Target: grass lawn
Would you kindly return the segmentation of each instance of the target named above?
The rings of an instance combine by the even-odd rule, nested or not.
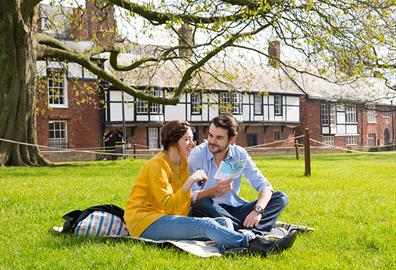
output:
[[[255,158],[258,166],[273,185],[275,190],[285,191],[291,201],[279,219],[290,223],[303,224],[316,228],[316,232],[299,235],[293,248],[283,253],[262,258],[258,256],[233,257],[202,259],[172,248],[161,249],[153,246],[127,241],[76,238],[71,236],[59,237],[49,232],[52,226],[63,225],[62,215],[74,209],[83,209],[92,205],[112,203],[124,207],[132,182],[145,160],[103,161],[66,164],[51,168],[0,168],[0,269],[94,269],[98,268],[115,269],[127,268],[134,269],[344,269],[396,269],[396,154],[384,155],[328,154],[312,156],[312,177],[304,177],[304,161],[286,157],[267,157]],[[242,195],[247,199],[256,199],[256,194],[246,183],[242,188]]]

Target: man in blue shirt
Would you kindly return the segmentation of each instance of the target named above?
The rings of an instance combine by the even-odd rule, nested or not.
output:
[[[269,232],[274,226],[280,214],[288,202],[287,196],[281,192],[273,192],[273,188],[269,182],[261,173],[245,149],[239,146],[235,145],[236,137],[238,133],[238,121],[230,114],[224,114],[213,119],[210,124],[209,129],[208,140],[194,148],[190,154],[189,159],[189,165],[191,174],[200,169],[204,170],[207,174],[209,180],[201,186],[194,184],[193,189],[193,194],[192,215],[199,217],[229,217],[233,222],[235,230],[244,229],[256,229]],[[228,179],[216,180],[214,176],[222,160],[233,162],[241,160],[246,160],[246,164],[242,173],[253,188],[259,192],[257,200],[250,202],[243,199],[238,195],[240,190],[241,182],[241,176],[235,179]]]

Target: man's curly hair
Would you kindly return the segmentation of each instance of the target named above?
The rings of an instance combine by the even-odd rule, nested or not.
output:
[[[163,145],[164,149],[164,150],[168,150],[170,146],[176,145],[180,138],[182,138],[187,131],[191,126],[190,122],[185,121],[175,120],[169,122],[162,127],[161,132],[161,144]]]

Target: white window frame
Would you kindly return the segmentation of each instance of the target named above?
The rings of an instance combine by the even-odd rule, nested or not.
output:
[[[321,103],[321,110],[320,114],[321,120],[321,125],[324,126],[329,126],[330,124],[330,120],[329,107],[327,103]]]
[[[233,91],[235,92],[220,92],[219,95],[219,101],[220,113],[223,113],[230,112],[234,114],[241,114],[241,103],[240,105],[241,97],[241,93],[240,93]],[[232,106],[229,110],[228,104]]]
[[[357,123],[356,106],[352,105],[346,105],[345,108],[345,123],[348,124],[354,123],[353,124]]]
[[[375,107],[370,107],[369,109],[368,107],[367,114],[367,119],[368,123],[376,123],[376,112]]]
[[[358,140],[358,136],[347,136],[345,140],[346,145],[357,145]]]
[[[254,115],[263,115],[263,97],[262,95],[258,93],[254,93],[253,97],[254,109]]]
[[[141,99],[137,99],[136,102],[136,113],[139,114],[147,114],[148,112],[148,101],[142,100]]]
[[[377,140],[376,142],[377,138],[376,133],[369,133],[367,134],[368,140],[368,146],[376,146],[377,144]]]
[[[283,103],[282,100],[282,95],[274,95],[274,115],[277,116],[281,116],[283,115],[282,104]]]
[[[336,105],[334,104],[330,104],[329,107],[329,117],[330,125],[335,125],[337,124],[336,117]]]
[[[388,111],[383,111],[383,117],[386,118],[391,118],[392,116],[392,111],[390,110]]]
[[[64,69],[60,68],[47,68],[47,78],[48,100],[48,105],[54,108],[67,108],[68,106],[68,97],[67,84],[66,73]],[[54,80],[53,76],[51,76],[52,71],[59,72],[61,73],[63,78],[58,80]],[[60,97],[64,98],[62,103],[54,103],[53,100],[55,100]],[[54,82],[57,83],[62,83],[62,85],[60,86],[51,86]]]
[[[149,114],[147,113],[154,114],[162,114],[162,105],[160,104],[154,103],[139,99],[136,99],[136,114]],[[155,96],[157,97],[162,96],[162,91],[159,89],[155,89],[153,90],[149,91],[150,95]]]
[[[148,145],[149,149],[159,149],[159,129],[156,127],[149,127],[147,130],[147,135]]]
[[[335,137],[333,136],[323,136],[323,138],[322,142],[327,146],[335,146]]]
[[[190,94],[191,100],[191,114],[194,115],[201,115],[202,113],[202,94],[200,93],[192,93]]]
[[[48,136],[49,142],[48,144],[50,147],[67,149],[68,147],[68,138],[67,121],[60,121],[56,120],[58,121],[49,121],[48,123],[49,137]],[[61,124],[64,126],[62,127],[56,127],[57,124]],[[51,124],[55,127],[51,129]],[[57,132],[59,132],[59,137],[57,136]],[[53,134],[53,136],[50,135]]]

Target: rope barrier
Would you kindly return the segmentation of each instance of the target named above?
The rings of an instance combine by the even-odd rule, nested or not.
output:
[[[101,151],[82,150],[85,148],[78,148],[74,149],[70,148],[66,149],[62,148],[52,147],[41,145],[22,142],[0,138],[0,141],[17,144],[29,146],[38,147],[50,150],[52,151],[48,151],[44,150],[41,152],[62,153],[66,152],[85,153],[96,154],[100,155],[113,156],[117,156],[121,157],[126,155],[127,156],[144,157],[149,156],[153,156],[152,154],[138,153],[131,153],[131,151],[126,151],[126,154],[120,153],[112,153]],[[314,139],[309,140],[313,142],[321,145],[327,148],[333,148],[338,149],[344,151],[357,153],[362,154],[396,154],[396,151],[378,152],[369,152],[334,146],[318,141]],[[290,138],[280,141],[273,142],[249,147],[246,147],[246,149],[258,149],[256,150],[263,149],[258,147],[260,147],[293,140],[303,137],[305,136],[301,134],[301,136]],[[305,146],[301,144],[297,144],[297,146]],[[275,147],[279,149],[286,147]],[[152,151],[158,151],[158,149]]]
[[[310,141],[317,143],[326,147],[326,148],[330,148],[329,147],[345,151],[350,152],[352,152],[362,154],[396,154],[396,151],[390,151],[384,152],[386,151],[378,152],[370,152],[362,151],[346,148],[335,146],[329,145],[322,142],[318,141],[314,139],[310,139]]]
[[[245,147],[245,149],[251,149],[258,148],[264,146],[276,144],[288,141],[295,140],[299,138],[305,137],[303,136],[305,135],[301,135],[299,136],[290,138],[282,140],[262,144],[253,146]]]
[[[68,149],[53,147],[46,146],[37,144],[34,144],[22,142],[11,140],[0,138],[0,141],[17,144],[29,146],[38,147],[48,149],[58,150],[56,151],[42,151],[45,152],[76,152],[85,153],[100,154],[114,156],[124,156],[124,154],[112,153],[97,151],[82,150]]]

